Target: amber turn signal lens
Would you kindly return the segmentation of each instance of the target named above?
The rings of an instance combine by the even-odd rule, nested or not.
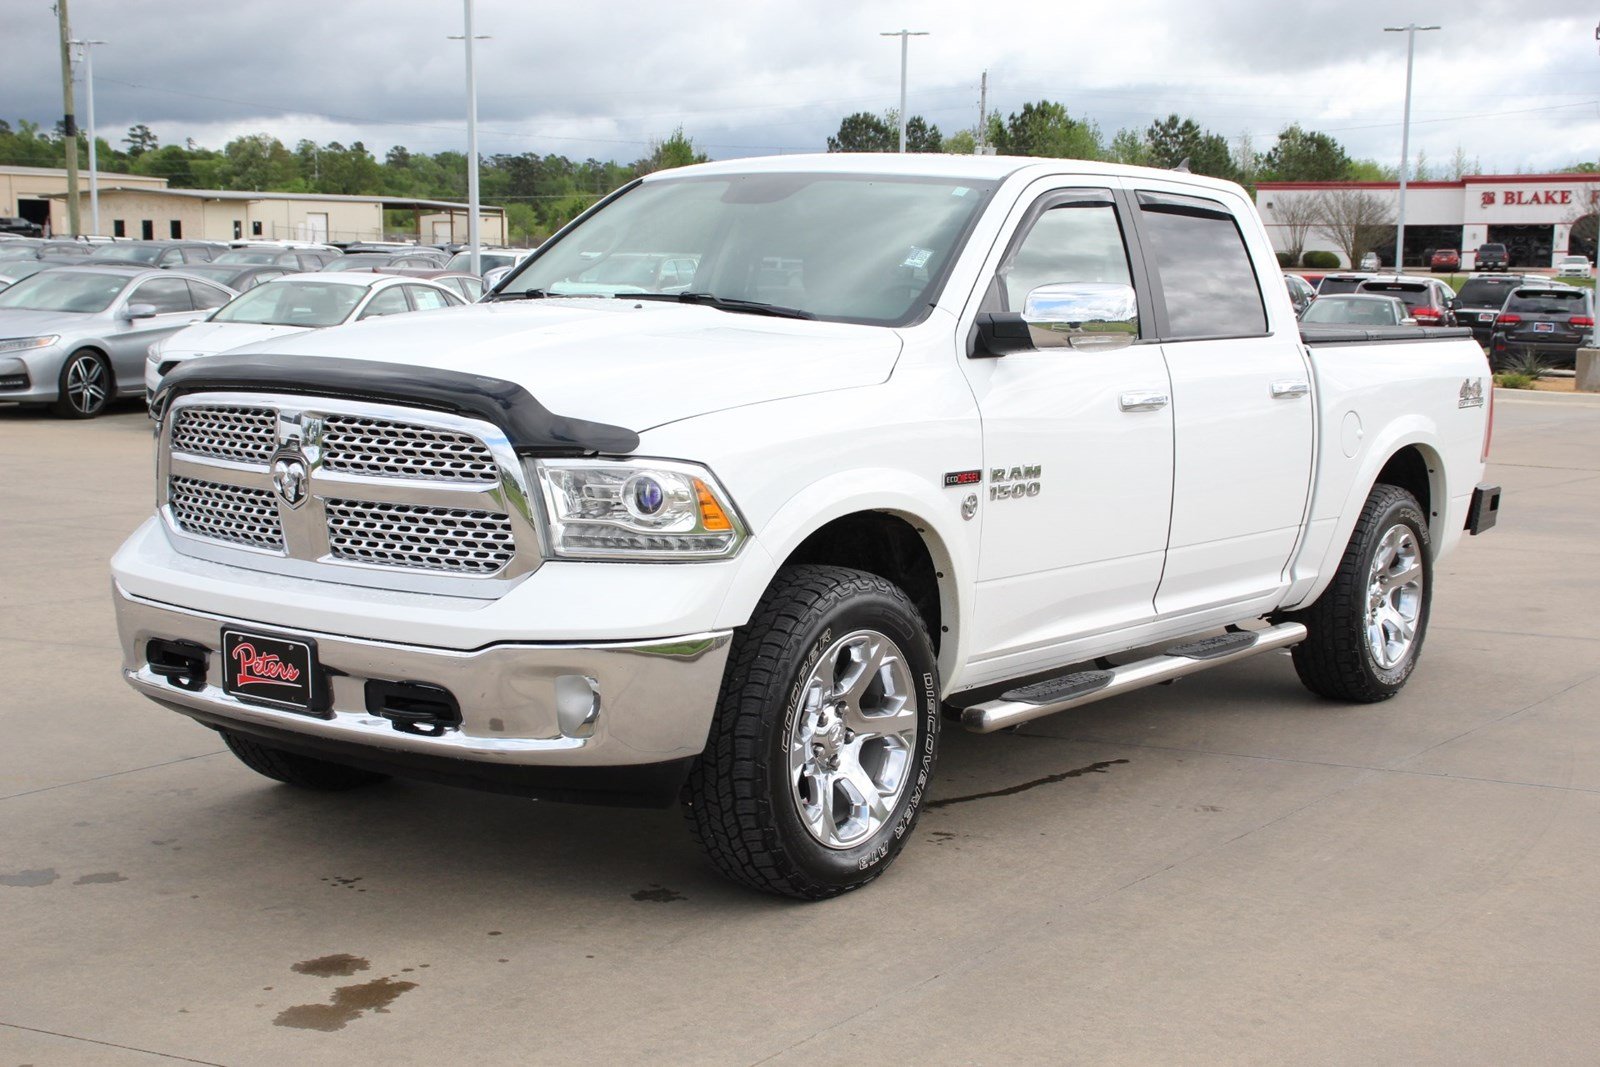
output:
[[[732,529],[731,521],[717,502],[709,487],[702,480],[694,479],[694,485],[697,497],[703,529],[710,531],[728,531]]]

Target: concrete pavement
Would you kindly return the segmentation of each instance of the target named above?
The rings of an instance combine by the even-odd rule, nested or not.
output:
[[[722,882],[701,862],[676,813],[574,808],[399,782],[339,797],[303,794],[252,775],[223,751],[215,735],[136,696],[120,682],[105,559],[152,505],[149,429],[136,408],[87,424],[0,408],[0,1055],[0,1064],[718,1063],[1302,1062],[1593,1063],[1600,1036],[1600,632],[1600,400],[1500,393],[1492,475],[1507,488],[1501,525],[1441,564],[1425,658],[1404,694],[1386,705],[1351,707],[1316,700],[1300,687],[1285,655],[1270,655],[986,738],[947,730],[932,806],[892,872],[863,892],[812,906],[754,896]]]

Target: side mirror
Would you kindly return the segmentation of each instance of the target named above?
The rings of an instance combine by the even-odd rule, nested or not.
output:
[[[158,313],[156,306],[146,303],[134,303],[126,306],[121,317],[127,320],[134,320],[153,317]]]
[[[1027,294],[1022,315],[1037,348],[1066,347],[1089,351],[1110,351],[1131,345],[1138,335],[1138,315],[1136,295],[1131,286],[1118,283],[1082,282],[1039,286]]]

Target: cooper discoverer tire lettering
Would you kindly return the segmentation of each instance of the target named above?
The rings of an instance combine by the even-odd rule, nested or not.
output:
[[[692,769],[683,794],[688,822],[713,864],[731,879],[761,891],[809,900],[824,899],[858,888],[881,874],[905,844],[917,820],[936,759],[940,721],[936,662],[925,623],[903,591],[877,575],[842,567],[809,565],[784,568],[771,584],[748,625],[736,632],[708,745]]]

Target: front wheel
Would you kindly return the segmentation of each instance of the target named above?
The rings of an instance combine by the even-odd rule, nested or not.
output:
[[[106,359],[97,352],[82,350],[71,354],[63,364],[59,377],[57,399],[53,407],[56,414],[66,418],[83,419],[93,418],[102,413],[114,395],[115,389],[112,370]]]
[[[905,844],[917,820],[935,763],[940,722],[936,661],[925,623],[905,593],[882,577],[847,568],[809,565],[784,568],[769,588],[750,623],[736,634],[708,745],[691,772],[684,794],[685,815],[708,857],[727,877],[761,891],[804,899],[825,899],[864,885],[883,872]]]
[[[1312,606],[1291,616],[1308,627],[1308,639],[1293,648],[1293,662],[1303,683],[1313,692],[1334,699],[1364,703],[1387,700],[1400,691],[1414,669],[1423,644],[1430,611],[1432,570],[1431,547],[1425,514],[1411,493],[1393,485],[1379,484],[1370,493],[1332,582]]]

